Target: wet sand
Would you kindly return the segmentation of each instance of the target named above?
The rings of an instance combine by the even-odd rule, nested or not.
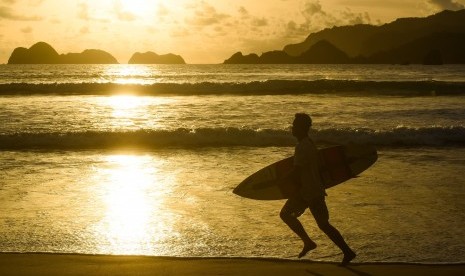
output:
[[[294,260],[247,258],[186,258],[164,257],[89,255],[65,254],[34,254],[0,253],[0,275],[4,276],[11,275],[238,275],[242,276],[249,275],[287,275],[359,275],[363,276],[376,275],[465,275],[465,264],[437,264],[379,263],[356,263],[343,267],[336,263],[317,262]]]

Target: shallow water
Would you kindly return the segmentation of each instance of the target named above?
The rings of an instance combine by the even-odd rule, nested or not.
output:
[[[1,171],[5,173],[0,185],[1,227],[0,244],[2,251],[25,252],[74,252],[96,254],[133,254],[177,256],[240,256],[294,258],[302,245],[280,220],[278,214],[284,201],[255,201],[237,197],[230,191],[246,176],[272,161],[292,154],[292,148],[207,148],[202,150],[169,149],[146,152],[84,151],[78,152],[3,152],[1,156]],[[360,177],[329,190],[327,200],[333,224],[339,228],[349,243],[359,253],[357,261],[464,262],[465,251],[463,230],[465,220],[463,199],[465,192],[463,180],[457,173],[465,168],[464,149],[415,149],[381,150],[379,161]],[[338,250],[317,228],[310,214],[306,213],[301,219],[319,246],[308,258],[316,260],[339,260]]]

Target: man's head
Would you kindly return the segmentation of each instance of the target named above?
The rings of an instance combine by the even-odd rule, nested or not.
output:
[[[292,130],[292,134],[297,138],[307,137],[308,136],[308,132],[312,124],[312,120],[308,114],[304,113],[296,113],[295,116],[293,123]]]

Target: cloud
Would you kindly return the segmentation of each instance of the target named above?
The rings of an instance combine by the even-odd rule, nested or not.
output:
[[[250,14],[249,13],[247,9],[242,6],[238,9],[238,11],[242,19],[248,18]]]
[[[118,1],[114,3],[114,10],[116,14],[118,19],[122,21],[133,21],[137,19],[137,16],[134,14],[130,12],[124,10],[124,9],[121,2],[119,1]]]
[[[85,3],[81,2],[76,5],[78,5],[77,10],[77,15],[79,19],[87,21],[93,21],[104,22],[108,22],[108,20],[107,19],[99,18],[94,17],[90,15],[89,10],[89,6]]]
[[[246,27],[250,30],[254,31],[259,32],[263,27],[270,26],[270,19],[269,19],[265,17],[258,17],[251,14],[250,13],[245,7],[242,6],[237,10],[239,15],[239,20],[236,20],[234,25],[233,25],[236,29],[238,25],[240,25]]]
[[[157,6],[155,12],[156,18],[158,21],[159,22],[167,23],[168,20],[171,13],[169,9],[162,3],[160,1]]]
[[[298,23],[293,20],[290,20],[285,26],[285,31],[286,35],[285,36],[289,38],[301,38],[301,37],[309,34],[310,29],[308,24],[306,23]]]
[[[22,27],[21,32],[26,34],[31,33],[32,33],[33,29],[30,27],[26,27],[24,28],[23,29]]]
[[[178,28],[174,29],[171,33],[171,36],[174,37],[179,37],[183,38],[190,35],[191,33],[190,31],[185,28]]]
[[[267,26],[268,24],[268,20],[265,18],[253,18],[251,23],[252,25],[252,26],[256,27],[260,27]]]
[[[39,6],[45,1],[43,0],[29,0],[28,3],[29,6]]]
[[[347,7],[341,10],[332,10],[329,12],[324,9],[319,0],[306,0],[302,6],[301,13],[304,18],[304,22],[299,22],[294,19],[287,22],[284,27],[287,38],[294,39],[300,38],[303,36],[307,36],[313,32],[319,31],[325,28],[336,26],[360,24],[367,24],[371,23],[371,19],[368,13],[356,13]]]
[[[461,4],[451,0],[429,0],[428,2],[432,5],[443,10],[457,10],[464,9],[465,7],[465,5]]]
[[[91,19],[89,15],[89,10],[87,4],[80,2],[82,3],[78,3],[78,18],[84,20],[89,20]]]
[[[34,16],[29,16],[19,15],[13,12],[11,8],[3,6],[0,6],[0,20],[3,19],[21,21],[38,21],[42,20],[42,17]]]
[[[152,26],[147,26],[146,28],[146,32],[152,34],[157,32],[158,30],[158,29]]]
[[[81,34],[86,34],[90,33],[90,31],[88,27],[86,26],[85,26],[81,28],[79,32]]]
[[[349,8],[345,8],[347,9],[341,12],[341,21],[344,22],[349,25],[364,24],[371,22],[371,19],[368,13],[369,12],[361,13],[353,13]]]
[[[302,13],[305,18],[311,18],[316,15],[326,15],[326,12],[324,12],[320,3],[318,0],[314,1],[307,1],[304,3],[304,7]]]
[[[158,6],[157,12],[157,16],[162,17],[169,15],[169,11],[163,3],[159,3]]]
[[[60,19],[54,18],[55,19],[51,19],[50,22],[53,24],[61,24],[62,23]]]
[[[209,26],[219,24],[230,17],[230,15],[218,12],[215,8],[206,2],[202,1],[199,5],[195,7],[194,15],[191,17],[186,19],[186,22],[189,24],[200,27]]]

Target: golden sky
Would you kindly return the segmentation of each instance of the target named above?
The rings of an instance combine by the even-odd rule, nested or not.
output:
[[[36,42],[44,41],[52,45],[59,53],[80,52],[86,49],[102,49],[112,54],[121,63],[126,63],[134,52],[152,51],[160,54],[173,53],[181,55],[188,63],[221,63],[238,50],[246,54],[253,52],[260,54],[266,51],[281,49],[287,44],[301,42],[312,32],[337,25],[343,25],[361,23],[380,24],[390,22],[399,17],[423,17],[447,9],[457,10],[465,7],[465,0],[269,0],[97,0],[0,0],[0,63],[6,63],[13,49],[18,46],[29,47]]]

